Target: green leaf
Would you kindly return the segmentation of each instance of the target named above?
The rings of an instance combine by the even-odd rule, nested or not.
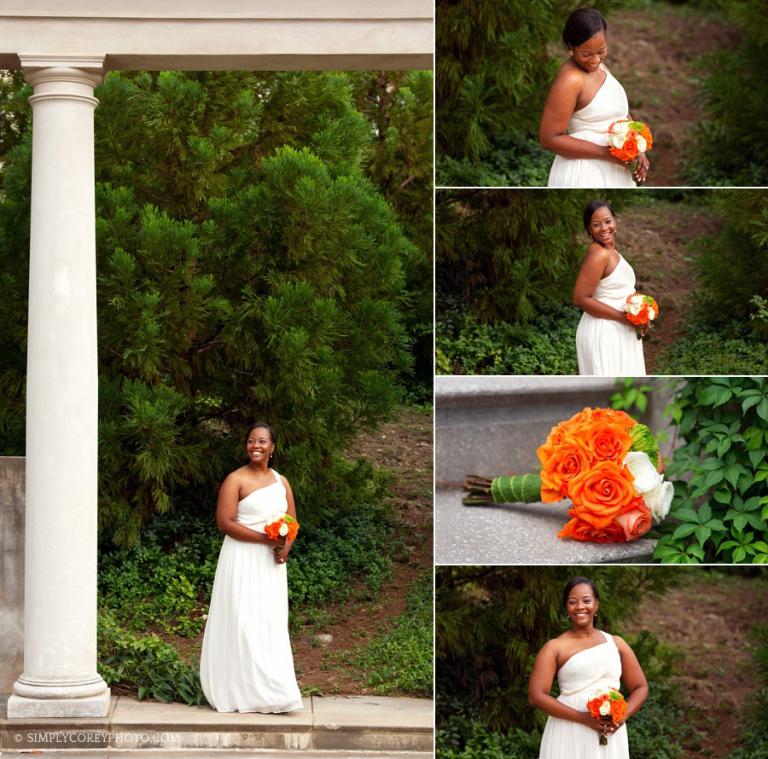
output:
[[[699,527],[695,524],[691,523],[686,523],[681,525],[676,528],[672,535],[673,539],[678,540],[692,534]]]
[[[711,535],[711,531],[709,528],[702,526],[696,527],[694,531],[699,544],[703,547],[704,543],[708,540]]]

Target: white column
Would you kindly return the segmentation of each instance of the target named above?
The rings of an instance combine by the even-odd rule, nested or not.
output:
[[[8,718],[107,716],[110,689],[96,671],[97,495],[97,355],[94,157],[94,88],[102,79],[103,56],[61,58],[19,54],[27,81],[32,85],[33,139],[27,379],[24,667],[8,702]]]

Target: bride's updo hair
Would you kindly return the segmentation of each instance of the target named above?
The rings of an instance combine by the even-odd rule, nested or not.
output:
[[[588,578],[582,576],[578,576],[569,580],[566,584],[563,592],[562,601],[563,607],[567,606],[568,598],[570,592],[576,585],[585,584],[589,585],[596,599],[599,600],[599,593],[592,581]]]
[[[588,234],[590,234],[590,225],[592,217],[597,209],[604,207],[607,208],[614,217],[616,214],[608,202],[603,200],[594,200],[585,207],[583,214],[583,225]]]
[[[597,33],[607,31],[607,22],[598,10],[591,8],[580,8],[571,13],[564,26],[562,38],[567,48],[571,49],[585,42]]]

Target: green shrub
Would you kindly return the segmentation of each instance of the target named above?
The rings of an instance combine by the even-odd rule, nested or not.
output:
[[[742,322],[732,322],[717,328],[697,328],[691,325],[687,334],[664,349],[657,359],[656,374],[679,375],[688,373],[702,375],[759,375],[768,374],[768,343],[756,340],[751,327]]]
[[[755,644],[754,656],[757,667],[754,685],[755,691],[750,704],[746,709],[746,720],[739,719],[739,724],[744,726],[740,747],[731,754],[729,759],[763,759],[768,756],[768,624],[763,623],[755,626],[749,633]]]
[[[768,563],[768,497],[765,492],[768,475],[768,384],[763,377],[705,377],[683,381],[667,411],[685,444],[676,449],[666,473],[675,481],[675,494],[670,519],[659,527],[663,535],[658,542],[653,556],[665,562],[684,563],[716,562],[735,563]]]
[[[414,583],[408,597],[406,610],[395,622],[393,629],[371,642],[357,658],[355,664],[369,673],[366,685],[373,688],[377,694],[385,695],[395,692],[407,692],[431,697],[433,686],[433,612],[432,571]]]
[[[460,315],[454,311],[436,324],[437,374],[512,374],[531,375],[552,374],[565,375],[578,373],[575,344],[575,335],[581,313],[573,308],[555,305],[544,308],[526,327],[500,321],[490,324],[481,324],[469,314]]]
[[[163,641],[155,634],[138,635],[122,627],[110,611],[100,611],[98,618],[98,671],[109,685],[120,684],[137,688],[139,701],[149,697],[165,702],[178,701],[191,705],[199,705],[207,703],[200,684],[197,661],[190,665],[184,662],[172,645]]]
[[[499,137],[495,142],[494,149],[481,160],[473,160],[469,158],[455,158],[448,155],[438,155],[436,165],[436,181],[438,185],[449,186],[546,186],[553,157],[551,153],[541,148],[537,140],[515,132]]]
[[[764,64],[768,50],[768,5],[750,0],[722,0],[719,5],[726,21],[737,24],[741,32],[741,39],[735,48],[715,52],[706,57],[704,65],[707,75],[702,87],[708,113],[698,126],[696,137],[696,149],[692,151],[688,174],[689,184],[703,186],[723,185],[736,186],[763,186],[768,184],[768,148],[760,135],[765,133],[768,123],[768,92],[764,84]]]

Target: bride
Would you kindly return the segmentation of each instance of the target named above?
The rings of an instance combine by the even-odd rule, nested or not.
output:
[[[270,467],[276,441],[275,433],[268,424],[258,422],[251,425],[245,438],[249,463],[228,475],[220,488],[216,514],[217,526],[225,534],[214,580],[210,608],[203,639],[200,667],[201,686],[208,701],[216,711],[283,713],[304,708],[295,676],[288,627],[288,606],[286,562],[291,546],[291,539],[271,540],[265,533],[265,525],[281,514],[296,516],[292,492],[287,480]]]
[[[599,605],[599,593],[591,581],[584,577],[575,577],[566,584],[563,594],[563,605],[570,621],[570,628],[560,636],[547,642],[538,653],[529,682],[529,703],[549,715],[542,738],[539,757],[543,759],[628,759],[629,753],[625,722],[640,709],[648,694],[648,686],[642,669],[633,651],[623,639],[595,628]],[[592,717],[587,709],[586,702],[599,693],[618,688],[622,681],[628,694],[626,713],[620,724],[603,723]],[[549,694],[555,675],[558,681],[560,694],[557,699]],[[599,742],[601,734],[607,737],[607,745],[601,746]]]
[[[609,126],[616,120],[630,117],[626,94],[622,86],[611,74],[603,63],[608,54],[606,35],[607,23],[598,10],[581,7],[567,18],[562,38],[569,51],[569,59],[561,67],[547,97],[540,122],[540,144],[556,154],[549,176],[548,187],[635,187],[629,165],[610,154],[607,139]],[[645,181],[649,166],[646,156],[638,155],[635,177],[640,184]]]
[[[635,276],[633,268],[615,248],[616,228],[615,214],[606,201],[595,200],[584,209],[583,220],[584,226],[592,241],[589,245],[574,287],[572,303],[584,311],[576,333],[576,343],[579,371],[580,375],[625,376],[644,376],[646,372],[643,351],[643,342],[638,338],[623,309],[626,299],[635,292]]]

